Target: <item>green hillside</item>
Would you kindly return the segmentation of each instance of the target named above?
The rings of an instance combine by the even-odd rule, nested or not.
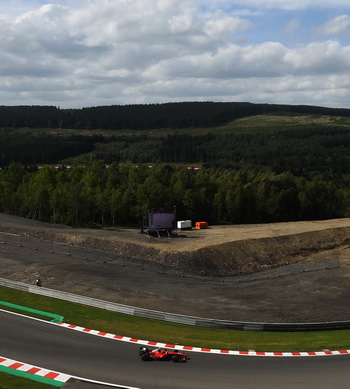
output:
[[[123,130],[36,128],[2,128],[0,132],[0,166],[5,166],[12,162],[16,162],[27,165],[87,163],[91,158],[103,160],[106,164],[115,163],[161,163],[199,165],[222,167],[240,167],[252,164],[257,167],[271,167],[300,172],[301,166],[304,171],[330,171],[347,173],[350,136],[350,118],[317,114],[281,113],[277,114],[251,116],[235,120],[220,126],[189,128],[166,128],[143,130]]]

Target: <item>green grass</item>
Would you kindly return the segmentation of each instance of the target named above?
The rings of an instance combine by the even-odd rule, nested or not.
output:
[[[63,316],[65,322],[88,328],[139,339],[191,346],[218,349],[268,351],[316,351],[326,349],[338,350],[343,349],[350,349],[350,330],[285,333],[256,332],[210,329],[163,322],[121,314],[64,301],[5,288],[0,288],[0,300],[61,315]]]
[[[50,385],[44,384],[39,382],[9,374],[2,372],[0,372],[0,389],[51,389],[55,387]]]

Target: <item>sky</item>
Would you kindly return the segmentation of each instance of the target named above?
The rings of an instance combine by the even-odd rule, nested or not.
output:
[[[340,108],[350,108],[350,0],[68,0],[45,1],[39,0],[0,0],[0,105],[49,105],[64,108],[77,108],[106,105],[147,104],[190,101],[249,102],[255,103],[302,104]]]

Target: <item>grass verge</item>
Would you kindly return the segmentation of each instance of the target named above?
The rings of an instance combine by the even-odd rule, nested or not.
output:
[[[5,373],[0,371],[0,389],[51,389],[56,387],[54,386],[53,386],[29,379],[10,374]]]
[[[283,352],[290,351],[317,351],[327,349],[335,350],[350,349],[350,330],[340,330],[330,331],[278,333],[266,332],[252,332],[229,330],[210,329],[163,322],[126,315],[55,299],[6,288],[0,288],[0,300],[44,311],[62,315],[65,322],[110,333],[146,340],[190,346],[217,349],[246,350]]]

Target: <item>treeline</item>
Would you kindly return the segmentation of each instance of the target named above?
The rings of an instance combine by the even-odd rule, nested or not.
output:
[[[20,134],[14,133],[10,131],[0,131],[0,166],[6,166],[15,161],[26,165],[49,164],[59,163],[60,160],[93,151],[95,142],[101,142],[102,138],[99,136],[86,137],[79,135],[63,136],[51,135],[47,133],[34,134],[29,132],[25,132]]]
[[[269,168],[276,173],[287,172],[308,178],[321,174],[330,177],[337,177],[342,174],[350,174],[350,130],[346,127],[311,125],[294,128],[284,127],[271,130],[267,128],[246,132],[221,134],[211,133],[201,135],[181,134],[166,134],[158,137],[146,135],[115,135],[111,136],[95,135],[52,135],[46,132],[36,133],[35,131],[18,133],[12,130],[0,130],[0,166],[4,167],[13,162],[28,165],[74,163],[87,164],[93,155],[95,159],[101,159],[105,164],[118,163],[130,163],[134,164],[151,163],[182,164],[199,164],[206,167],[239,169],[250,167],[257,169]]]
[[[0,106],[0,128],[56,128],[85,129],[135,129],[139,130],[146,129],[173,128],[202,127],[218,126],[239,118],[255,115],[284,112],[346,116],[350,116],[350,109],[338,109],[323,107],[296,105],[260,104],[230,102],[232,103],[212,102],[183,102],[179,103],[124,105],[101,106],[78,109],[62,109],[52,106]]]
[[[344,177],[339,181],[316,177],[308,179],[295,175],[290,172],[276,173],[269,169],[259,170],[251,168],[239,169],[225,169],[205,168],[196,170],[168,165],[156,165],[152,168],[144,165],[137,166],[115,163],[107,167],[102,161],[96,160],[83,167],[76,166],[70,169],[58,169],[46,166],[33,172],[18,164],[12,164],[0,172],[0,212],[56,223],[61,223],[74,226],[92,226],[98,224],[104,226],[141,226],[142,218],[149,209],[164,209],[176,206],[178,220],[189,219],[196,221],[207,221],[211,224],[236,223],[254,223],[322,219],[348,217],[350,204],[350,188]]]

